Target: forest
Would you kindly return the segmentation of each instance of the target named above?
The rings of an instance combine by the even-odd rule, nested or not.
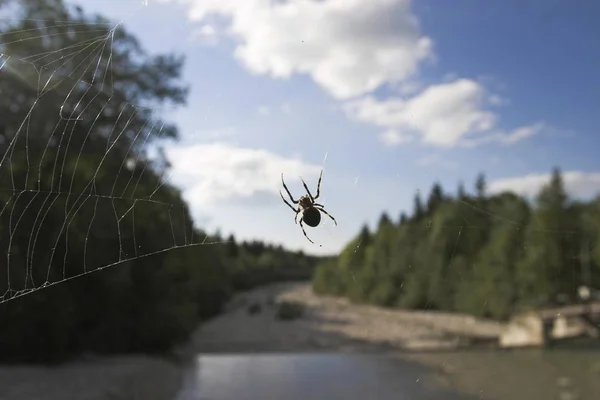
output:
[[[188,89],[179,79],[184,58],[174,55],[149,55],[127,30],[99,16],[87,16],[81,8],[68,8],[62,0],[0,1],[0,12],[9,12],[17,18],[0,20],[0,247],[2,256],[0,263],[0,362],[51,362],[64,360],[83,352],[108,353],[138,352],[161,353],[186,340],[199,322],[216,314],[233,292],[280,280],[309,279],[318,259],[257,241],[239,242],[232,236],[223,238],[194,226],[188,208],[177,189],[163,179],[168,166],[164,158],[151,158],[146,150],[160,140],[176,140],[178,131],[159,110],[185,105]]]
[[[485,175],[480,174],[475,184],[474,195],[468,195],[461,184],[455,197],[445,193],[439,183],[434,184],[425,203],[419,194],[415,196],[412,216],[401,214],[396,222],[383,214],[373,233],[366,226],[341,252],[339,256],[320,263],[312,280],[315,292],[348,297],[353,301],[392,307],[466,312],[478,316],[502,320],[519,311],[568,303],[578,302],[577,289],[581,284],[597,288],[600,284],[600,196],[587,202],[568,198],[560,169],[555,168],[551,178],[534,199],[527,199],[510,192],[487,195]]]

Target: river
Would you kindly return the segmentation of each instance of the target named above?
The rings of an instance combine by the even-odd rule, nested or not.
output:
[[[530,349],[504,351],[488,347],[452,348],[453,336],[467,333],[483,339],[496,337],[501,326],[496,323],[457,314],[419,312],[385,309],[364,305],[351,304],[346,300],[314,295],[307,284],[269,285],[238,295],[223,314],[203,324],[194,336],[188,354],[196,354],[175,400],[316,399],[344,400],[365,399],[438,399],[535,400],[558,399],[596,400],[600,398],[600,352],[597,348],[559,345],[550,350]],[[276,318],[277,301],[291,301],[302,304],[305,310],[301,317],[289,322]],[[247,312],[250,304],[261,304],[260,313]]]
[[[428,372],[424,366],[389,355],[375,354],[254,354],[198,355],[176,400],[262,400],[275,399],[300,400],[315,399],[340,400],[379,399],[384,400],[412,399],[447,400],[474,399],[474,397],[453,393],[433,383]]]

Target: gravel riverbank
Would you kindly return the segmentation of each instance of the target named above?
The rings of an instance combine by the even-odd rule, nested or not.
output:
[[[385,309],[379,307],[352,304],[344,299],[315,295],[308,284],[285,284],[273,285],[238,295],[229,305],[227,312],[201,326],[192,339],[194,347],[198,352],[280,351],[329,350],[346,350],[367,351],[381,349],[428,350],[453,349],[468,345],[473,341],[496,341],[502,327],[498,322],[477,319],[467,315],[431,312],[421,312]],[[275,319],[276,303],[283,301],[293,302],[301,305],[305,313],[299,318],[288,322]],[[262,310],[254,314],[247,312],[250,305],[258,305]]]
[[[287,283],[267,286],[235,296],[226,308],[225,313],[201,325],[188,345],[178,350],[178,355],[185,359],[199,352],[354,351],[376,351],[391,347],[411,349],[428,349],[452,348],[464,342],[461,338],[468,333],[481,338],[494,338],[500,328],[497,324],[473,319],[467,316],[385,310],[372,306],[353,305],[342,299],[314,296],[309,284]],[[129,399],[160,400],[172,399],[181,384],[184,366],[168,360],[142,356],[114,356],[116,357],[88,358],[56,367],[18,366],[0,366],[0,400],[42,399],[61,400],[75,399],[80,400]],[[301,318],[291,321],[282,321],[275,318],[276,302],[291,301],[303,304],[305,311]],[[247,307],[259,303],[261,311],[250,315]]]
[[[188,344],[177,351],[179,362],[143,356],[131,356],[85,359],[58,367],[0,366],[0,400],[44,399],[53,400],[113,400],[117,399],[172,400],[179,389],[186,369],[185,361],[199,353],[315,352],[376,352],[393,350],[398,356],[427,366],[431,371],[432,384],[448,386],[483,399],[600,399],[600,352],[596,350],[583,351],[554,349],[549,351],[539,349],[499,352],[468,345],[473,342],[488,341],[493,343],[502,329],[502,324],[458,314],[393,310],[364,305],[355,305],[343,299],[315,295],[307,283],[287,283],[267,286],[235,296],[221,315],[201,325]],[[279,303],[284,301],[299,303],[305,312],[298,318],[286,321],[276,318]]]

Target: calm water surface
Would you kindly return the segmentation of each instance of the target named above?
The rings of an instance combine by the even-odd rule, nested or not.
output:
[[[245,400],[250,399],[305,400],[309,399],[346,400],[365,399],[400,400],[404,399],[455,400],[470,398],[435,387],[426,379],[427,370],[419,365],[385,355],[304,354],[272,354],[214,355],[199,355],[176,400]]]

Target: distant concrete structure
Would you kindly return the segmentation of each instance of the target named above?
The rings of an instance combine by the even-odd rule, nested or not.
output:
[[[587,335],[594,338],[600,338],[600,331],[598,321],[600,317],[600,301],[587,303],[529,312],[517,315],[508,322],[499,337],[499,345],[504,348],[515,347],[526,347],[531,346],[540,347],[547,346],[551,341]],[[583,294],[589,294],[588,299],[592,299],[595,291],[583,289]]]

